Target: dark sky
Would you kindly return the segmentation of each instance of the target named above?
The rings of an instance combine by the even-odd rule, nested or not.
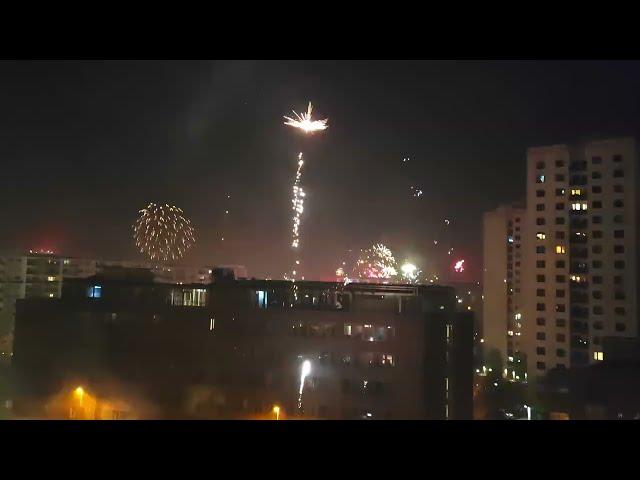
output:
[[[291,188],[298,151],[303,150],[307,158],[303,182],[308,195],[302,224],[303,271],[307,278],[328,278],[349,254],[378,241],[390,246],[399,260],[411,258],[428,271],[449,267],[454,258],[466,258],[468,270],[459,280],[479,280],[481,269],[481,216],[484,211],[525,196],[525,148],[593,137],[635,135],[640,125],[640,62],[490,61],[324,61],[302,62],[267,61],[207,62],[177,61],[8,62],[0,62],[0,217],[0,249],[51,248],[68,255],[116,259],[141,259],[131,240],[131,226],[141,208],[151,201],[181,205],[196,227],[198,241],[183,263],[237,263],[247,265],[250,275],[279,277],[290,267]],[[313,100],[318,118],[329,117],[329,130],[309,138],[282,125],[282,114],[306,109],[307,100]],[[410,186],[423,189],[421,198],[412,198]],[[448,257],[445,246],[454,246],[454,255]],[[449,229],[444,228],[444,218],[452,220]]]

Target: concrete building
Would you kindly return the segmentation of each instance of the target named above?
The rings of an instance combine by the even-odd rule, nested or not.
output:
[[[30,299],[18,301],[13,368],[19,386],[14,403],[17,414],[39,416],[51,398],[68,395],[80,386],[94,397],[104,397],[130,406],[132,418],[271,418],[276,404],[282,418],[373,419],[472,419],[472,385],[473,313],[456,311],[455,291],[449,287],[396,285],[350,284],[319,282],[253,281],[226,280],[206,285],[174,285],[154,283],[150,274],[131,272],[116,277],[106,272],[89,279],[65,279],[61,299]],[[126,396],[133,393],[153,409],[149,415],[136,399]]]
[[[525,222],[525,208],[514,204],[513,206],[501,206],[494,211],[485,213],[483,219],[483,256],[484,260],[483,277],[483,345],[484,355],[487,359],[498,353],[503,366],[506,370],[506,377],[521,380],[525,378],[522,338],[523,285],[522,280],[523,257],[524,251],[523,245]]]
[[[631,137],[611,140],[596,141],[574,146],[564,145],[530,148],[527,153],[527,214],[524,244],[525,254],[522,282],[524,286],[523,337],[527,358],[529,381],[534,381],[551,370],[580,367],[602,361],[604,357],[602,344],[605,337],[636,337],[638,333],[638,264],[637,259],[638,221],[638,175],[636,143]]]
[[[246,268],[240,265],[212,266],[171,266],[142,261],[104,260],[70,257],[58,255],[50,251],[39,251],[0,255],[0,362],[9,359],[11,355],[12,335],[15,316],[15,304],[18,299],[31,298],[60,298],[63,279],[74,278],[87,278],[111,268],[139,268],[151,270],[157,283],[187,284],[207,284],[211,282],[213,269],[219,268],[232,272],[235,278],[247,278]]]

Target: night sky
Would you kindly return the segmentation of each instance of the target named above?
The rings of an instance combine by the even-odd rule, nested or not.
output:
[[[449,267],[455,258],[465,258],[468,268],[459,280],[480,280],[482,213],[502,203],[525,199],[525,148],[606,136],[636,135],[640,126],[640,62],[438,61],[348,61],[322,62],[244,61],[0,62],[0,226],[0,250],[47,248],[66,255],[116,259],[144,259],[135,249],[130,230],[139,210],[151,202],[175,204],[183,208],[197,229],[197,243],[185,258],[183,264],[243,264],[252,276],[280,278],[290,267],[291,189],[298,151],[305,151],[306,162],[303,182],[307,195],[302,226],[302,271],[306,278],[329,279],[343,260],[375,242],[385,242],[400,260],[411,259],[428,272]],[[328,131],[308,137],[283,125],[282,115],[305,110],[309,99],[314,103],[316,118],[330,118]],[[418,198],[412,198],[411,185],[425,192]],[[454,246],[454,255],[448,257],[443,244]],[[442,249],[433,246],[433,239],[440,239]],[[447,230],[444,218],[452,220]]]

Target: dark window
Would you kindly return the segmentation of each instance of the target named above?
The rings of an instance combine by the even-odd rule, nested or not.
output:
[[[558,333],[560,334],[556,334],[556,341],[559,342],[565,342],[565,336],[566,335]]]
[[[546,368],[545,362],[537,362],[536,365],[537,369],[540,370],[545,370]]]
[[[543,218],[537,218],[536,220],[536,224],[539,225],[545,225],[545,219]]]
[[[595,321],[593,324],[594,331],[595,330],[602,330],[603,328],[603,323],[600,321]]]
[[[537,261],[536,262],[536,267],[539,268],[545,268],[546,262],[543,260],[539,260]]]
[[[541,161],[536,163],[536,168],[539,169],[544,169],[545,167],[545,162]]]
[[[541,254],[545,253],[545,247],[543,246],[537,246],[536,249],[536,253]]]
[[[561,313],[565,312],[565,305],[563,304],[557,304],[555,307],[555,311]]]
[[[600,291],[593,291],[592,294],[593,298],[596,299],[602,299],[602,292]]]
[[[618,300],[623,300],[627,297],[626,296],[624,291],[615,291],[614,296],[615,299]]]
[[[593,201],[592,204],[593,209],[602,208],[602,202],[600,201]]]
[[[616,199],[613,203],[614,207],[620,208],[624,206],[624,204],[622,200],[620,199]]]
[[[602,222],[602,217],[598,216],[594,216],[593,219],[593,223],[596,224],[601,224]]]
[[[594,284],[602,284],[602,277],[600,276],[593,276],[592,279]]]
[[[602,231],[598,230],[594,230],[592,233],[594,239],[597,239],[602,238]]]
[[[559,168],[559,167],[563,167],[564,165],[564,161],[562,160],[556,160],[555,162],[555,166]]]
[[[536,192],[536,196],[539,197],[544,197],[545,195],[545,190],[537,190]]]
[[[565,190],[561,188],[559,188],[555,190],[556,197],[557,196],[563,196],[565,192]]]
[[[602,187],[597,185],[593,185],[595,186],[592,186],[592,192],[595,194],[600,194],[602,191]]]
[[[545,275],[537,275],[537,282],[545,282]]]
[[[515,220],[516,223],[519,223],[520,221],[520,217],[516,217]]]
[[[622,162],[623,160],[623,156],[618,154],[613,156],[613,161],[616,162]]]
[[[624,307],[615,307],[614,311],[616,315],[624,316],[626,313],[626,311]]]
[[[564,239],[565,237],[565,232],[561,231],[556,231],[555,238],[558,239]]]
[[[614,192],[617,193],[623,193],[624,191],[624,189],[622,185],[614,185]]]
[[[543,332],[537,332],[536,337],[537,340],[545,340],[546,338],[546,334]]]
[[[624,230],[615,230],[614,233],[614,238],[624,238]]]
[[[625,261],[619,260],[618,260],[614,262],[614,267],[617,269],[624,269],[625,267]]]
[[[540,297],[544,297],[545,295],[545,289],[537,289],[536,294],[536,295]]]
[[[556,174],[555,177],[555,181],[558,182],[563,182],[565,181],[565,177],[564,174]]]
[[[598,260],[593,260],[592,263],[592,267],[595,268],[602,268],[602,261]]]
[[[601,315],[603,314],[603,310],[602,306],[594,306],[593,309],[593,314]]]
[[[564,217],[556,217],[555,222],[556,225],[563,225],[565,224],[565,220]]]
[[[565,275],[556,275],[556,282],[559,283],[563,283],[567,280],[566,279]]]
[[[563,289],[557,289],[556,292],[556,298],[564,298],[565,296],[565,290]]]
[[[539,355],[544,355],[546,354],[546,350],[545,347],[537,347],[536,349],[536,353]]]
[[[624,220],[622,215],[615,215],[614,218],[614,223],[624,223]]]
[[[564,208],[564,203],[556,203],[556,210],[563,210]]]
[[[564,268],[565,266],[565,261],[563,260],[558,260],[560,261],[556,261],[556,268]]]
[[[543,204],[537,204],[536,206],[536,210],[539,211],[544,211],[545,209],[545,205]]]
[[[545,311],[546,308],[544,303],[538,303],[536,308],[538,312],[539,311]]]
[[[618,332],[622,332],[626,330],[626,325],[622,323],[616,323],[615,326],[615,330]]]
[[[544,326],[546,322],[545,323],[545,318],[541,317],[538,317],[536,320],[536,324],[539,326]]]
[[[556,349],[556,355],[559,357],[565,357],[566,355],[566,353],[564,349]]]
[[[623,283],[623,277],[621,276],[614,276],[614,284],[619,285]]]
[[[566,320],[564,319],[556,319],[556,327],[565,327],[566,325]]]
[[[593,171],[592,174],[592,179],[601,179],[602,175],[601,176],[601,172],[597,171]]]
[[[602,246],[600,245],[593,245],[592,248],[592,252],[598,254],[602,253]]]
[[[617,254],[621,254],[625,252],[625,250],[624,246],[620,245],[615,245],[614,248],[614,253]]]
[[[592,164],[601,164],[602,162],[602,158],[598,156],[594,156],[593,158],[592,156]]]
[[[619,178],[624,177],[624,173],[623,170],[617,169],[615,170],[614,171],[614,178]]]

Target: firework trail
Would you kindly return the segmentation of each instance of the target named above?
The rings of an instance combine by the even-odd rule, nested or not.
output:
[[[298,156],[298,165],[293,186],[292,208],[294,212],[292,219],[292,237],[291,246],[296,252],[295,264],[291,272],[292,276],[291,280],[295,282],[300,266],[300,262],[298,250],[300,246],[301,234],[301,216],[304,211],[304,206],[305,192],[301,185],[302,171],[304,163],[302,151]],[[324,130],[328,127],[327,123],[328,119],[320,120],[312,120],[312,113],[313,108],[310,101],[307,112],[300,114],[293,112],[295,118],[284,116],[285,120],[284,124],[300,130],[306,134],[313,133]],[[288,279],[287,273],[284,279]],[[297,297],[296,292],[293,294]]]
[[[166,204],[161,206],[151,202],[147,207],[139,211],[140,215],[133,227],[135,243],[140,252],[146,254],[153,260],[167,261],[182,258],[186,251],[195,243],[194,230],[189,219],[185,218],[182,209]]]

